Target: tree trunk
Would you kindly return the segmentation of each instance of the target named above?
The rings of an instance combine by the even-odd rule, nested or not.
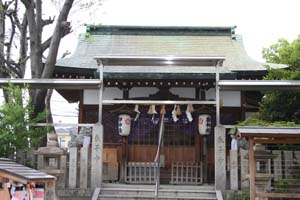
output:
[[[19,59],[19,63],[20,71],[22,75],[22,78],[24,78],[26,65],[27,53],[28,48],[27,37],[27,33],[28,21],[25,12],[22,23],[20,27],[20,42]]]
[[[0,78],[7,78],[9,75],[6,70],[4,59],[5,57],[4,53],[5,33],[5,13],[4,6],[2,0],[0,0]],[[8,97],[6,92],[3,89],[3,93],[5,101],[6,102],[8,101]]]
[[[46,108],[47,115],[46,122],[50,124],[53,124],[53,119],[51,109],[51,98],[53,93],[53,89],[48,89],[45,100]],[[55,131],[54,127],[51,127],[51,130],[54,134],[55,132]]]
[[[42,78],[51,78],[54,71],[58,50],[61,39],[66,31],[69,32],[70,30],[70,24],[71,23],[67,22],[68,15],[72,7],[74,0],[65,0],[65,2],[63,6],[57,21],[52,38],[50,45],[49,51],[44,71],[43,70]]]
[[[5,34],[5,13],[4,6],[2,0],[0,0],[0,78],[4,78],[5,76],[5,66],[4,57],[5,59],[4,52]]]
[[[70,31],[70,25],[67,21],[67,19],[69,12],[72,7],[74,0],[65,0],[65,2],[63,6],[57,21],[51,41],[47,58],[45,66],[41,77],[38,78],[51,78],[53,74],[57,57],[58,50],[61,39],[65,34],[66,31]],[[35,104],[37,113],[38,112],[42,112],[45,107],[44,100],[46,96],[46,91],[44,90],[36,90],[36,91],[32,97],[33,103]]]
[[[25,5],[28,23],[29,32],[30,44],[30,56],[31,66],[32,78],[41,78],[42,71],[42,60],[41,39],[41,34],[40,30],[38,26],[38,22],[36,20],[41,18],[35,17],[35,7],[39,8],[42,6],[40,5],[35,5],[34,1],[27,1]],[[37,4],[40,2],[38,1],[36,3]],[[25,0],[22,2],[24,3]]]

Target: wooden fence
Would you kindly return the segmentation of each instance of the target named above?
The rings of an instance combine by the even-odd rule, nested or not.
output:
[[[192,163],[186,162],[174,162],[172,163],[171,178],[171,184],[201,184],[203,180],[202,179],[203,175],[202,174],[202,164],[200,163],[190,162]]]
[[[125,178],[125,182],[129,183],[148,184],[154,184],[156,180],[158,163],[156,162],[130,162],[126,164]]]

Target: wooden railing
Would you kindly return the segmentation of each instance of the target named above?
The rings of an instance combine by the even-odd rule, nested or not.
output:
[[[173,184],[202,184],[203,180],[202,169],[202,165],[201,163],[187,162],[173,162],[172,165],[171,175],[171,179],[170,183]]]
[[[157,172],[157,164],[159,163],[153,162],[130,162],[126,164],[125,178],[125,182],[129,183],[148,184],[154,184],[156,180]]]

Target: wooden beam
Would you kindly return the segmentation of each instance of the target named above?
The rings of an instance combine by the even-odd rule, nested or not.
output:
[[[6,173],[2,172],[0,172],[0,176],[4,178],[6,178],[20,183],[27,184],[28,181],[25,179],[23,179],[19,177]]]
[[[253,138],[249,138],[249,160],[250,176],[250,200],[255,200],[256,193],[255,184],[255,166],[254,149],[254,142]]]
[[[298,138],[300,137],[299,134],[282,134],[266,133],[241,133],[241,136],[244,137],[250,137],[265,138]]]
[[[268,193],[260,192],[256,194],[257,197],[268,198],[289,198],[287,199],[296,198],[300,198],[300,194],[298,193],[299,194],[287,193]]]
[[[287,140],[283,139],[267,139],[269,140],[265,139],[266,140],[262,139],[256,139],[255,138],[254,143],[261,144],[300,144],[300,140],[298,139],[285,139]]]
[[[28,178],[22,178],[16,175],[14,175],[10,173],[2,172],[0,170],[0,177],[15,181],[20,183],[27,184],[28,182],[43,183],[50,182],[54,182],[57,180],[54,178],[40,178],[38,177],[34,178],[36,177]]]

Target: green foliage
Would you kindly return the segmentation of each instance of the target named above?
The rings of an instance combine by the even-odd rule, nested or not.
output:
[[[258,118],[264,121],[271,122],[276,122],[281,121],[292,122],[297,124],[300,123],[300,92],[296,91],[271,91],[265,93],[260,105],[259,116]],[[267,62],[282,64],[287,64],[289,67],[289,69],[270,69],[264,80],[300,80],[300,36],[294,40],[294,41],[290,43],[284,39],[279,39],[277,44],[273,44],[268,48],[263,49],[263,56]]]
[[[288,121],[296,123],[300,123],[300,92],[290,91],[273,91],[271,92],[267,92],[261,102],[259,111],[260,113],[260,118],[265,120],[266,121],[270,122],[283,121]]]
[[[290,43],[285,39],[279,39],[277,44],[272,45],[268,48],[264,48],[263,51],[263,56],[266,60],[267,62],[274,63],[287,64],[293,70],[298,70],[300,66],[300,36],[294,40],[294,41]]]
[[[290,180],[286,179],[281,179],[275,182],[275,184],[276,192],[281,193],[288,193],[289,189],[288,191],[288,187]]]
[[[235,192],[230,192],[229,195],[228,200],[250,200],[250,196],[249,191],[244,191],[240,192],[234,191]]]
[[[297,127],[300,125],[296,123],[295,122],[285,121],[279,121],[271,122],[266,120],[262,117],[261,116],[259,112],[254,115],[239,123],[238,126],[262,126],[279,127]],[[233,131],[232,129],[233,133],[235,133],[234,130]]]
[[[274,183],[275,187],[275,192],[280,193],[285,193],[294,192],[295,189],[299,188],[300,181],[298,177],[294,177],[294,179],[288,178],[290,179],[281,179],[277,181]]]
[[[0,157],[7,157],[12,154],[16,151],[25,151],[33,147],[37,147],[39,143],[41,138],[44,137],[46,132],[44,128],[33,128],[32,126],[36,124],[39,120],[45,119],[46,113],[44,112],[37,115],[37,117],[32,118],[34,109],[30,101],[26,99],[22,92],[21,88],[10,85],[6,89],[8,96],[8,101],[0,107]]]

